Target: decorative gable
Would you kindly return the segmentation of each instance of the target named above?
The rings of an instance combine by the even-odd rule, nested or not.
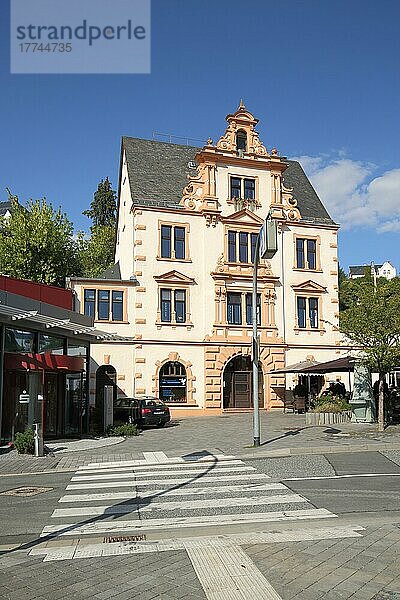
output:
[[[245,108],[243,101],[241,101],[239,106],[234,114],[229,114],[226,118],[228,125],[224,135],[220,138],[216,145],[217,149],[227,152],[232,152],[236,154],[239,150],[238,147],[237,136],[238,132],[243,132],[246,137],[246,143],[242,155],[250,158],[259,157],[263,157],[267,158],[270,156],[266,148],[259,138],[259,134],[255,131],[255,127],[259,121]]]
[[[297,292],[314,293],[326,293],[327,289],[319,284],[311,280],[309,280],[300,284],[296,284],[291,286],[293,290]]]
[[[194,279],[187,276],[175,270],[173,270],[161,275],[155,275],[154,278],[158,283],[161,283],[174,285],[179,284],[192,285],[196,283]]]
[[[251,211],[247,209],[243,209],[225,217],[221,217],[221,220],[223,223],[235,225],[242,225],[261,227],[264,222],[262,218],[261,218]]]

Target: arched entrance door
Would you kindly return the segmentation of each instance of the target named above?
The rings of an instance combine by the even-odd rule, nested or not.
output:
[[[159,375],[159,389],[160,397],[164,402],[171,403],[187,403],[187,381],[186,370],[183,364],[177,361],[169,361],[161,367]]]
[[[238,355],[229,360],[225,367],[223,375],[223,409],[248,408],[252,408],[253,404],[252,393],[252,362],[250,356]],[[259,367],[259,397],[260,407],[263,407],[263,376],[261,367]]]

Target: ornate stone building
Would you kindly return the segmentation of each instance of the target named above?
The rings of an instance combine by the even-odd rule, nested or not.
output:
[[[285,159],[276,148],[267,149],[255,129],[258,121],[241,102],[236,112],[227,116],[227,129],[215,144],[211,138],[200,148],[127,137],[122,138],[118,197],[118,226],[114,268],[98,280],[73,279],[72,283],[80,311],[94,316],[102,328],[131,339],[92,347],[95,367],[108,371],[119,395],[158,395],[182,413],[218,413],[222,410],[251,408],[251,301],[252,265],[257,233],[270,210],[278,226],[278,252],[271,261],[261,260],[258,276],[258,312],[260,339],[260,385],[261,405],[268,409],[281,408],[285,384],[284,376],[272,373],[275,369],[312,357],[322,362],[339,356],[337,261],[337,226],[329,216],[298,162]],[[91,385],[92,401],[97,390],[94,371]]]

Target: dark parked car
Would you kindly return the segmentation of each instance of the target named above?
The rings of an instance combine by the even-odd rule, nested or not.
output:
[[[162,427],[171,420],[169,409],[161,399],[154,397],[138,397],[136,398],[118,398],[114,403],[114,423],[134,423],[141,427],[148,426],[155,426]]]

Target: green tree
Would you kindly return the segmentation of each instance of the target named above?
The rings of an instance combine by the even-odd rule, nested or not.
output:
[[[44,199],[30,200],[25,207],[19,203],[18,198],[9,194],[9,198],[12,204],[11,217],[0,219],[0,273],[19,278],[23,278],[42,283],[63,286],[65,282],[65,277],[72,275],[79,275],[77,256],[77,248],[73,235],[73,226],[61,209],[56,210]]]
[[[107,176],[105,180],[101,180],[98,185],[97,191],[95,192],[89,209],[83,212],[83,214],[92,220],[92,227],[105,226],[116,226],[116,192],[112,188],[111,183]]]
[[[92,221],[90,229],[90,236],[88,239],[84,233],[80,233],[78,237],[80,265],[84,276],[89,277],[96,277],[113,264],[114,260],[115,237],[116,233],[116,193],[112,188],[107,176],[105,180],[101,180],[95,193],[89,209],[83,212],[84,215],[89,217]]]
[[[114,263],[114,249],[115,227],[109,226],[93,226],[91,229],[91,234],[88,240],[83,233],[79,234],[78,239],[80,263],[82,272],[85,277],[97,277]]]
[[[363,282],[358,281],[357,287],[353,287],[352,292],[354,296],[352,303],[341,313],[340,324],[340,329],[356,347],[362,350],[365,362],[371,371],[379,373],[379,388],[378,427],[379,431],[384,431],[384,386],[386,374],[399,365],[400,359],[400,279],[396,278],[390,281],[380,278],[375,285],[371,278],[366,277]]]

